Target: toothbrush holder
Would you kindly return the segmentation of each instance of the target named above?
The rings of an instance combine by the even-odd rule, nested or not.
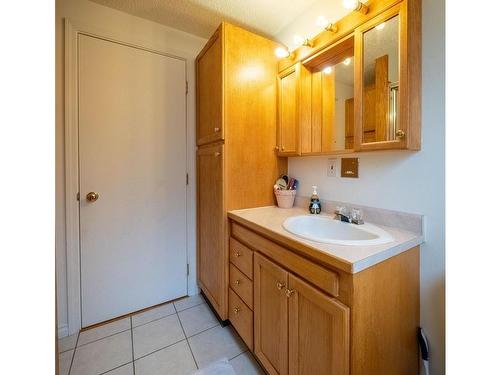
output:
[[[294,201],[296,194],[296,190],[274,190],[278,205],[279,208],[292,208],[294,203]]]

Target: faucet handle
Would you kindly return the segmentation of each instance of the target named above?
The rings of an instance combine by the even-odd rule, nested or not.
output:
[[[362,210],[360,209],[353,208],[351,211],[351,222],[359,225],[364,223],[362,215]]]

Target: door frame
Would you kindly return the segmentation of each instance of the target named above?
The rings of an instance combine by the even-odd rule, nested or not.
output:
[[[189,74],[187,57],[179,56],[175,54],[124,41],[117,37],[101,30],[92,30],[65,18],[64,23],[64,111],[64,126],[65,142],[64,151],[65,163],[64,167],[65,175],[65,215],[66,273],[68,328],[68,335],[76,333],[82,328],[81,297],[80,238],[80,220],[79,201],[77,197],[79,193],[79,154],[78,113],[78,38],[80,34],[89,36],[173,58],[184,61],[187,84]],[[189,225],[195,216],[195,208],[190,205],[190,199],[194,192],[193,184],[186,184],[186,261],[187,269],[195,267],[195,260],[190,250],[191,243],[196,243],[196,239],[190,241],[189,234],[190,230]],[[186,147],[186,176],[190,175],[194,176],[188,155],[190,150],[188,124],[190,120],[188,109],[188,103],[192,94],[189,89],[186,93],[185,111]],[[187,291],[190,296],[198,291],[196,279],[191,277],[194,272],[187,272]],[[189,267],[190,263],[194,267]]]

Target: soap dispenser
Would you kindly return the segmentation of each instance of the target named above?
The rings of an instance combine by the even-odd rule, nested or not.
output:
[[[309,210],[311,214],[320,214],[321,210],[321,205],[317,192],[317,186],[312,186],[313,190],[313,192],[310,201]]]

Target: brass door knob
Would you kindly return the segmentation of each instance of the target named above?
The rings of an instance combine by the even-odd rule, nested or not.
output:
[[[290,298],[295,292],[295,290],[293,290],[287,289],[285,293],[288,298]]]
[[[404,138],[405,136],[405,132],[402,130],[400,129],[396,131],[396,137],[399,138]]]
[[[285,283],[277,282],[277,283],[276,285],[278,290],[280,290],[284,288],[285,287]]]
[[[241,308],[239,307],[235,307],[233,310],[235,314],[238,314],[241,310]]]
[[[86,196],[87,201],[92,202],[94,202],[98,200],[99,196],[99,194],[94,192],[89,192]]]

